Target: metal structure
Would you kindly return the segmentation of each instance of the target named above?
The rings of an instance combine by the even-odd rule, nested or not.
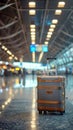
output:
[[[31,62],[32,60],[32,55],[29,49],[30,43],[31,45],[30,28],[30,24],[35,24],[36,26],[36,39],[35,43],[38,44],[44,44],[46,38],[47,32],[49,29],[52,23],[53,18],[54,19],[58,19],[58,24],[57,24],[52,36],[48,42],[48,46],[49,50],[46,54],[45,52],[41,60],[41,62],[46,62],[46,58],[56,58],[60,53],[61,52],[73,43],[73,0],[63,0],[65,3],[65,7],[63,8],[58,8],[57,6],[59,1],[63,1],[61,0],[34,0],[36,3],[36,7],[35,8],[36,14],[34,15],[29,15],[29,11],[30,9],[28,5],[28,4],[30,0],[4,0],[0,0],[0,60],[6,61],[10,60],[8,59],[10,55],[10,54],[7,53],[7,50],[4,50],[4,48],[2,46],[6,47],[12,54],[13,56],[14,57],[12,58],[17,57],[17,60],[20,60],[21,57],[23,57],[23,61],[28,62],[28,61]],[[55,10],[57,9],[61,9],[62,11],[61,15],[55,15]],[[39,57],[40,53],[38,52],[34,55],[36,55],[36,59],[35,62],[38,62]],[[33,0],[31,0],[32,2]]]

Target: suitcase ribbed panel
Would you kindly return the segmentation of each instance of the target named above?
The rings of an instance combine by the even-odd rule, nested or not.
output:
[[[47,77],[41,76],[43,77],[38,77],[38,81],[37,92],[37,99],[38,97],[37,102],[38,111],[39,110],[45,110],[43,111],[47,110],[58,111],[62,112],[60,111],[65,111],[65,77],[61,76],[45,76]]]

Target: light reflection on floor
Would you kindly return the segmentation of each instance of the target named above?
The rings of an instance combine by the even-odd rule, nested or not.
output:
[[[60,117],[59,115],[39,115],[37,109],[37,87],[36,89],[37,83],[37,77],[35,74],[34,78],[32,75],[27,75],[23,78],[19,77],[10,77],[6,78],[0,77],[0,129],[3,130],[25,130],[23,129],[28,130],[49,130],[47,129],[54,130],[72,130],[73,128],[73,108],[73,76],[69,76],[66,83],[66,97],[68,97],[66,100],[67,105],[66,106],[66,114]],[[69,101],[69,105],[68,103]],[[16,124],[13,124],[14,123]]]
[[[34,75],[34,77],[31,75],[27,75],[25,78],[25,88],[30,87],[28,86],[32,87],[36,87],[37,86],[37,82],[36,75]]]
[[[14,88],[18,88],[23,87],[27,88],[32,87],[36,87],[37,85],[37,79],[35,78],[37,78],[35,74],[34,77],[31,75],[27,75],[23,78],[18,78],[18,76],[15,80]]]

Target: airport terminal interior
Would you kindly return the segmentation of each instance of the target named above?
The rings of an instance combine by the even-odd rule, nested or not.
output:
[[[73,0],[0,0],[0,130],[73,130]]]

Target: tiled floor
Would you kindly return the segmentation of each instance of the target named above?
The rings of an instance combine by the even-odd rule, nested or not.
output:
[[[64,115],[57,114],[53,113],[48,113],[47,115],[43,114],[39,115],[37,109],[37,102],[36,104],[37,96],[37,87],[36,89],[37,83],[37,79],[35,74],[34,78],[32,75],[25,75],[27,76],[23,79],[22,77],[22,79],[18,77],[0,78],[0,130],[72,130],[73,128],[73,76],[67,76],[66,87],[66,111]]]

